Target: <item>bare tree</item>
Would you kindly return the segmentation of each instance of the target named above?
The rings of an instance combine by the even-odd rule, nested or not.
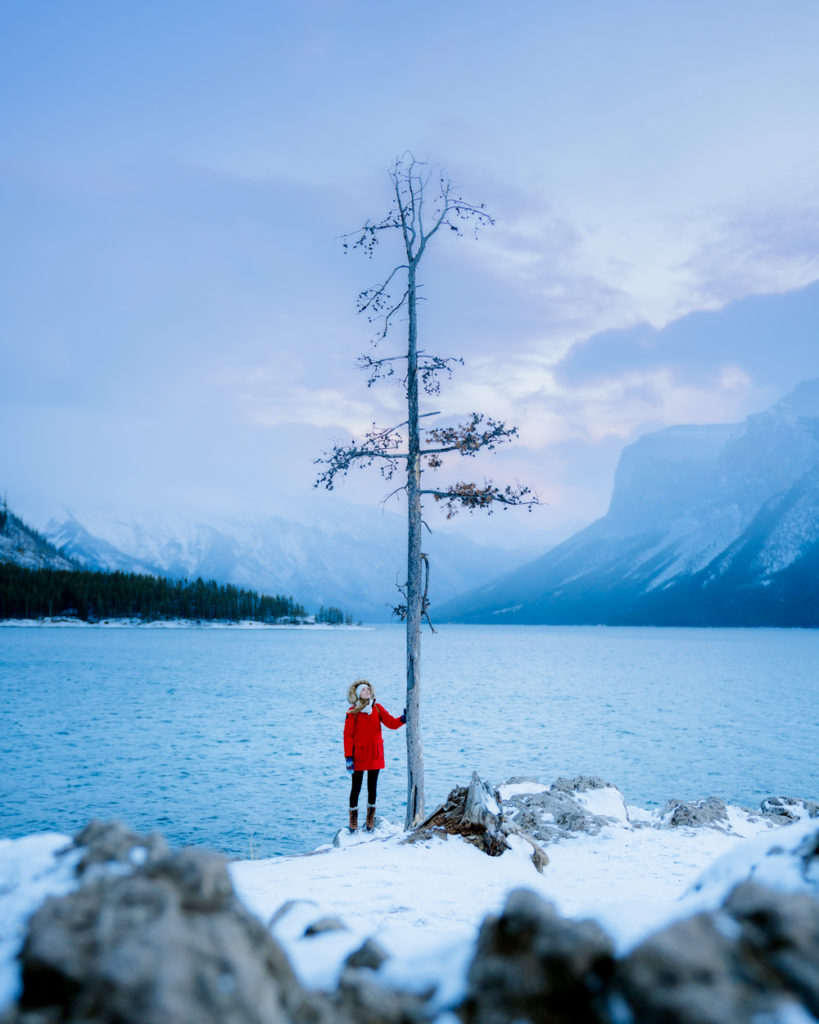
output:
[[[399,470],[401,484],[390,496],[405,491],[408,510],[407,585],[401,589],[407,602],[394,610],[407,621],[407,727],[408,783],[406,828],[414,827],[424,818],[424,786],[423,753],[420,723],[420,636],[422,621],[428,612],[429,561],[421,549],[422,497],[429,496],[443,505],[448,519],[460,509],[492,511],[495,505],[534,505],[538,500],[527,487],[518,484],[501,488],[486,480],[481,484],[464,481],[438,487],[422,487],[423,469],[438,470],[450,454],[474,457],[482,450],[492,450],[517,435],[517,428],[475,412],[463,423],[421,431],[420,419],[440,414],[419,411],[419,390],[432,397],[440,392],[441,376],[451,376],[453,365],[464,363],[460,357],[433,355],[418,347],[418,268],[430,241],[443,229],[459,234],[495,223],[485,209],[462,200],[444,171],[427,166],[408,154],[396,160],[390,172],[393,194],[392,207],[384,218],[344,237],[344,250],[363,250],[371,259],[385,232],[396,232],[405,258],[378,284],[359,293],[356,311],[365,314],[375,329],[374,350],[384,341],[397,317],[407,318],[406,351],[391,355],[365,354],[359,357],[359,365],[368,372],[368,388],[381,379],[396,377],[406,394],[407,420],[389,428],[374,427],[360,438],[335,447],[316,462],[325,466],[315,485],[333,489],[337,476],[344,476],[353,467],[378,465],[384,478],[390,481]]]

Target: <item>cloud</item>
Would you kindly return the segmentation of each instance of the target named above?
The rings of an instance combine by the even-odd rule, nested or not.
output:
[[[725,373],[733,369],[755,384],[783,393],[801,380],[819,374],[819,346],[816,339],[819,320],[819,282],[799,290],[777,295],[755,295],[732,303],[721,310],[692,313],[660,329],[643,324],[632,328],[602,332],[575,344],[555,368],[555,380],[566,389],[626,378],[637,373],[668,372],[673,384],[700,387],[721,382]]]
[[[819,198],[805,196],[802,202],[757,207],[748,205],[734,211],[714,212],[711,229],[696,252],[686,262],[683,267],[695,283],[691,301],[700,308],[720,306],[749,294],[769,294],[799,289],[819,279]]]

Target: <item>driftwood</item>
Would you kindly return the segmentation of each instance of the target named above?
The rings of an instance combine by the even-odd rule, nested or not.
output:
[[[443,835],[457,835],[491,856],[499,856],[509,849],[508,836],[519,835],[532,847],[532,860],[539,872],[548,862],[547,854],[529,837],[520,834],[512,824],[504,819],[498,792],[473,771],[469,787],[455,787],[444,802],[413,830],[403,842],[412,843]]]

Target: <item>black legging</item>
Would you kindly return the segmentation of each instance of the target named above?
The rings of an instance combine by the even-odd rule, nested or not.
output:
[[[361,789],[364,772],[356,770],[352,774],[352,781],[349,804],[350,808],[357,808]],[[376,803],[376,797],[379,769],[374,769],[367,772],[367,785],[368,803],[374,806]]]

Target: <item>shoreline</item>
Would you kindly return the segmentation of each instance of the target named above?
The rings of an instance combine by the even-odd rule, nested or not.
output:
[[[283,629],[336,630],[371,630],[372,626],[364,624],[335,624],[304,621],[266,623],[253,620],[199,620],[191,619],[145,620],[134,618],[115,618],[89,621],[72,618],[53,617],[41,619],[0,619],[0,628],[110,628],[201,629],[268,629],[279,630]]]

